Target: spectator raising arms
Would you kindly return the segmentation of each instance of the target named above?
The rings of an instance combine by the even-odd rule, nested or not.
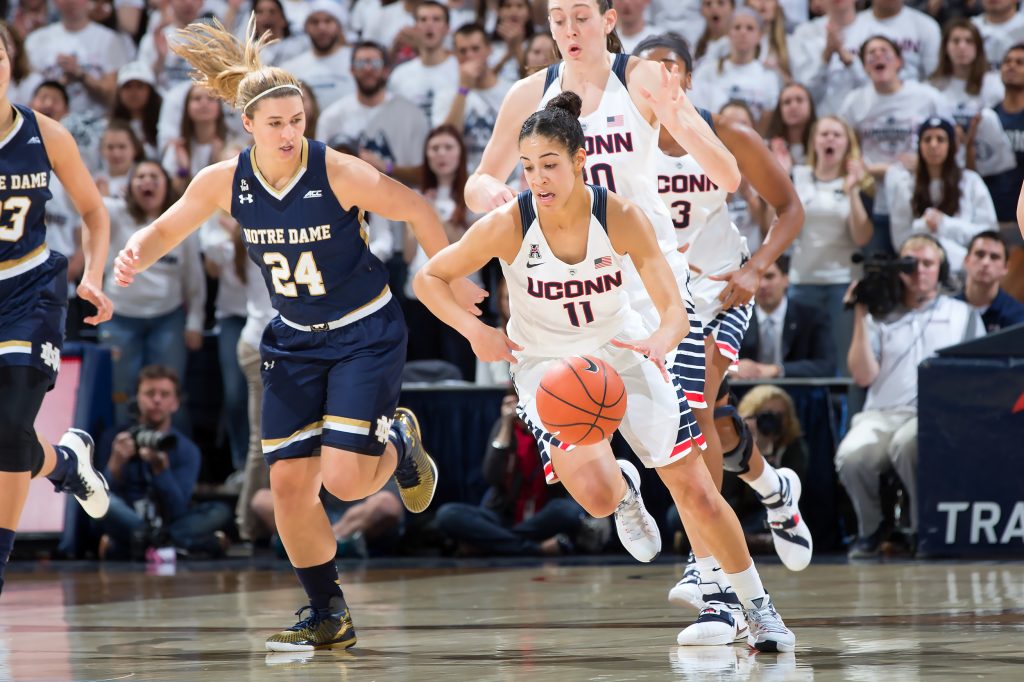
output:
[[[223,110],[219,102],[208,89],[194,84],[188,91],[184,116],[181,121],[180,136],[170,142],[163,155],[162,163],[169,176],[173,178],[172,185],[176,193],[181,193],[192,177],[204,168],[219,160],[227,140],[227,128]]]
[[[958,273],[962,267],[968,244],[975,234],[997,228],[995,209],[989,192],[980,176],[970,169],[961,169],[956,161],[956,137],[952,122],[936,117],[927,120],[917,132],[919,140],[916,170],[912,173],[899,165],[891,165],[884,178],[890,202],[892,238],[898,244],[914,233],[927,232],[936,237],[945,249],[950,272]]]
[[[491,50],[487,64],[502,81],[514,82],[520,78],[525,67],[527,46],[535,31],[532,19],[532,8],[529,0],[499,0],[497,14],[497,23],[493,32],[490,36]]]
[[[786,30],[786,18],[779,0],[749,0],[745,3],[760,15],[764,23],[764,31],[759,48],[758,59],[768,68],[776,72],[783,82],[788,82],[792,76],[790,56],[791,51]]]

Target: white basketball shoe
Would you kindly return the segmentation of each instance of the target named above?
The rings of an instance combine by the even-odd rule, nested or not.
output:
[[[661,535],[656,523],[644,506],[640,491],[640,481],[639,472],[633,464],[624,460],[617,460],[627,484],[627,495],[619,504],[614,514],[617,533],[621,543],[639,562],[651,562],[661,551]]]
[[[794,471],[788,468],[776,469],[780,482],[780,490],[776,493],[760,499],[766,508],[768,521],[772,534],[775,549],[782,563],[791,571],[801,571],[809,565],[813,554],[813,541],[809,529],[800,512],[798,505],[802,489],[800,479]]]

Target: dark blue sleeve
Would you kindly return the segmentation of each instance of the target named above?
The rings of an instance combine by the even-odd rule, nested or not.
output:
[[[178,437],[177,446],[169,452],[170,467],[159,475],[152,478],[152,485],[162,505],[166,521],[173,521],[181,517],[187,511],[197,481],[201,463],[201,455],[198,447],[179,432],[175,432]]]

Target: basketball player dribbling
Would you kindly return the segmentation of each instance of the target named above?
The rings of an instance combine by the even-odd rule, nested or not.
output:
[[[617,465],[608,442],[570,448],[542,428],[534,399],[543,373],[566,354],[593,355],[614,367],[622,379],[629,397],[620,430],[644,465],[655,469],[682,514],[692,519],[726,572],[745,611],[747,626],[742,631],[751,646],[764,651],[792,651],[796,640],[776,612],[749,555],[738,520],[719,493],[699,455],[700,432],[688,408],[681,383],[671,381],[664,361],[689,329],[675,277],[664,258],[649,219],[637,206],[600,187],[587,185],[582,177],[586,159],[584,134],[578,118],[582,101],[572,92],[563,92],[525,121],[519,135],[519,152],[529,189],[478,221],[461,240],[434,256],[415,278],[416,295],[435,315],[467,337],[481,361],[510,361],[521,416],[535,432],[552,470],[575,500],[596,518],[615,513],[619,536],[629,551],[642,560],[652,559],[658,545],[657,530],[640,501],[637,472],[634,467]],[[507,336],[463,311],[449,285],[481,267],[497,256],[509,287],[511,314]],[[647,327],[633,308],[624,287],[624,257],[629,256],[660,320],[653,333],[641,341]]]
[[[259,55],[269,36],[256,39],[251,18],[244,46],[220,25],[193,24],[184,29],[173,49],[196,69],[196,81],[241,111],[242,123],[255,142],[238,156],[204,168],[190,184],[181,199],[149,226],[134,234],[115,260],[115,277],[123,287],[220,209],[238,220],[249,256],[260,266],[278,316],[269,323],[261,342],[263,396],[262,443],[270,474],[277,528],[289,558],[308,597],[310,613],[293,626],[266,639],[270,651],[303,651],[356,644],[355,629],[337,579],[334,535],[318,496],[322,484],[340,500],[360,500],[380,490],[394,474],[407,509],[419,513],[429,505],[436,487],[436,467],[423,448],[417,421],[410,411],[397,408],[407,336],[403,315],[388,288],[388,269],[369,252],[363,210],[369,210],[391,220],[407,221],[427,254],[437,253],[448,241],[433,208],[418,195],[363,162],[306,139],[302,92],[295,77],[279,68],[262,66]],[[485,292],[464,279],[454,282],[461,306],[475,314]]]
[[[776,550],[787,569],[801,571],[810,563],[813,549],[811,534],[798,507],[801,485],[796,473],[789,469],[774,469],[759,452],[747,426],[729,402],[727,370],[736,359],[752,313],[751,298],[763,272],[787,249],[803,225],[803,210],[793,185],[754,130],[702,111],[727,148],[735,155],[741,172],[774,209],[777,217],[760,249],[751,257],[745,239],[729,218],[726,190],[716,186],[686,149],[662,130],[658,155],[657,189],[671,215],[680,248],[684,247],[693,275],[689,285],[705,336],[705,403],[711,406],[694,410],[709,445],[703,456],[719,488],[724,467],[753,488],[765,506]],[[703,612],[709,604],[721,610],[736,601],[708,548],[687,528],[693,550],[683,578],[669,593],[670,602],[691,605]],[[678,69],[685,89],[690,87],[692,60],[686,40],[674,33],[647,37],[634,49],[634,55]],[[728,637],[728,628],[709,613],[698,615],[698,624],[684,638],[688,644],[718,643]]]
[[[114,308],[102,291],[102,280],[109,244],[109,218],[98,191],[71,135],[59,123],[26,107],[12,104],[8,98],[12,72],[12,39],[6,25],[0,24],[0,386],[3,390],[0,406],[0,593],[18,525],[32,478],[45,475],[59,492],[72,493],[89,515],[101,519],[110,507],[106,481],[92,466],[93,441],[87,432],[72,428],[53,446],[35,431],[35,421],[47,392],[54,386],[59,368],[67,314],[68,262],[64,255],[49,250],[46,243],[45,205],[53,197],[49,187],[51,170],[62,183],[83,221],[82,241],[85,265],[77,295],[95,305],[98,312],[84,321],[96,325],[110,319]]]

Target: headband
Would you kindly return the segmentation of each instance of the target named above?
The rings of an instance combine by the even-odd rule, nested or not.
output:
[[[283,84],[267,89],[251,99],[245,106],[243,109],[243,114],[259,99],[275,91],[283,89],[293,89],[297,94],[302,95],[302,90],[297,85],[291,84]]]

